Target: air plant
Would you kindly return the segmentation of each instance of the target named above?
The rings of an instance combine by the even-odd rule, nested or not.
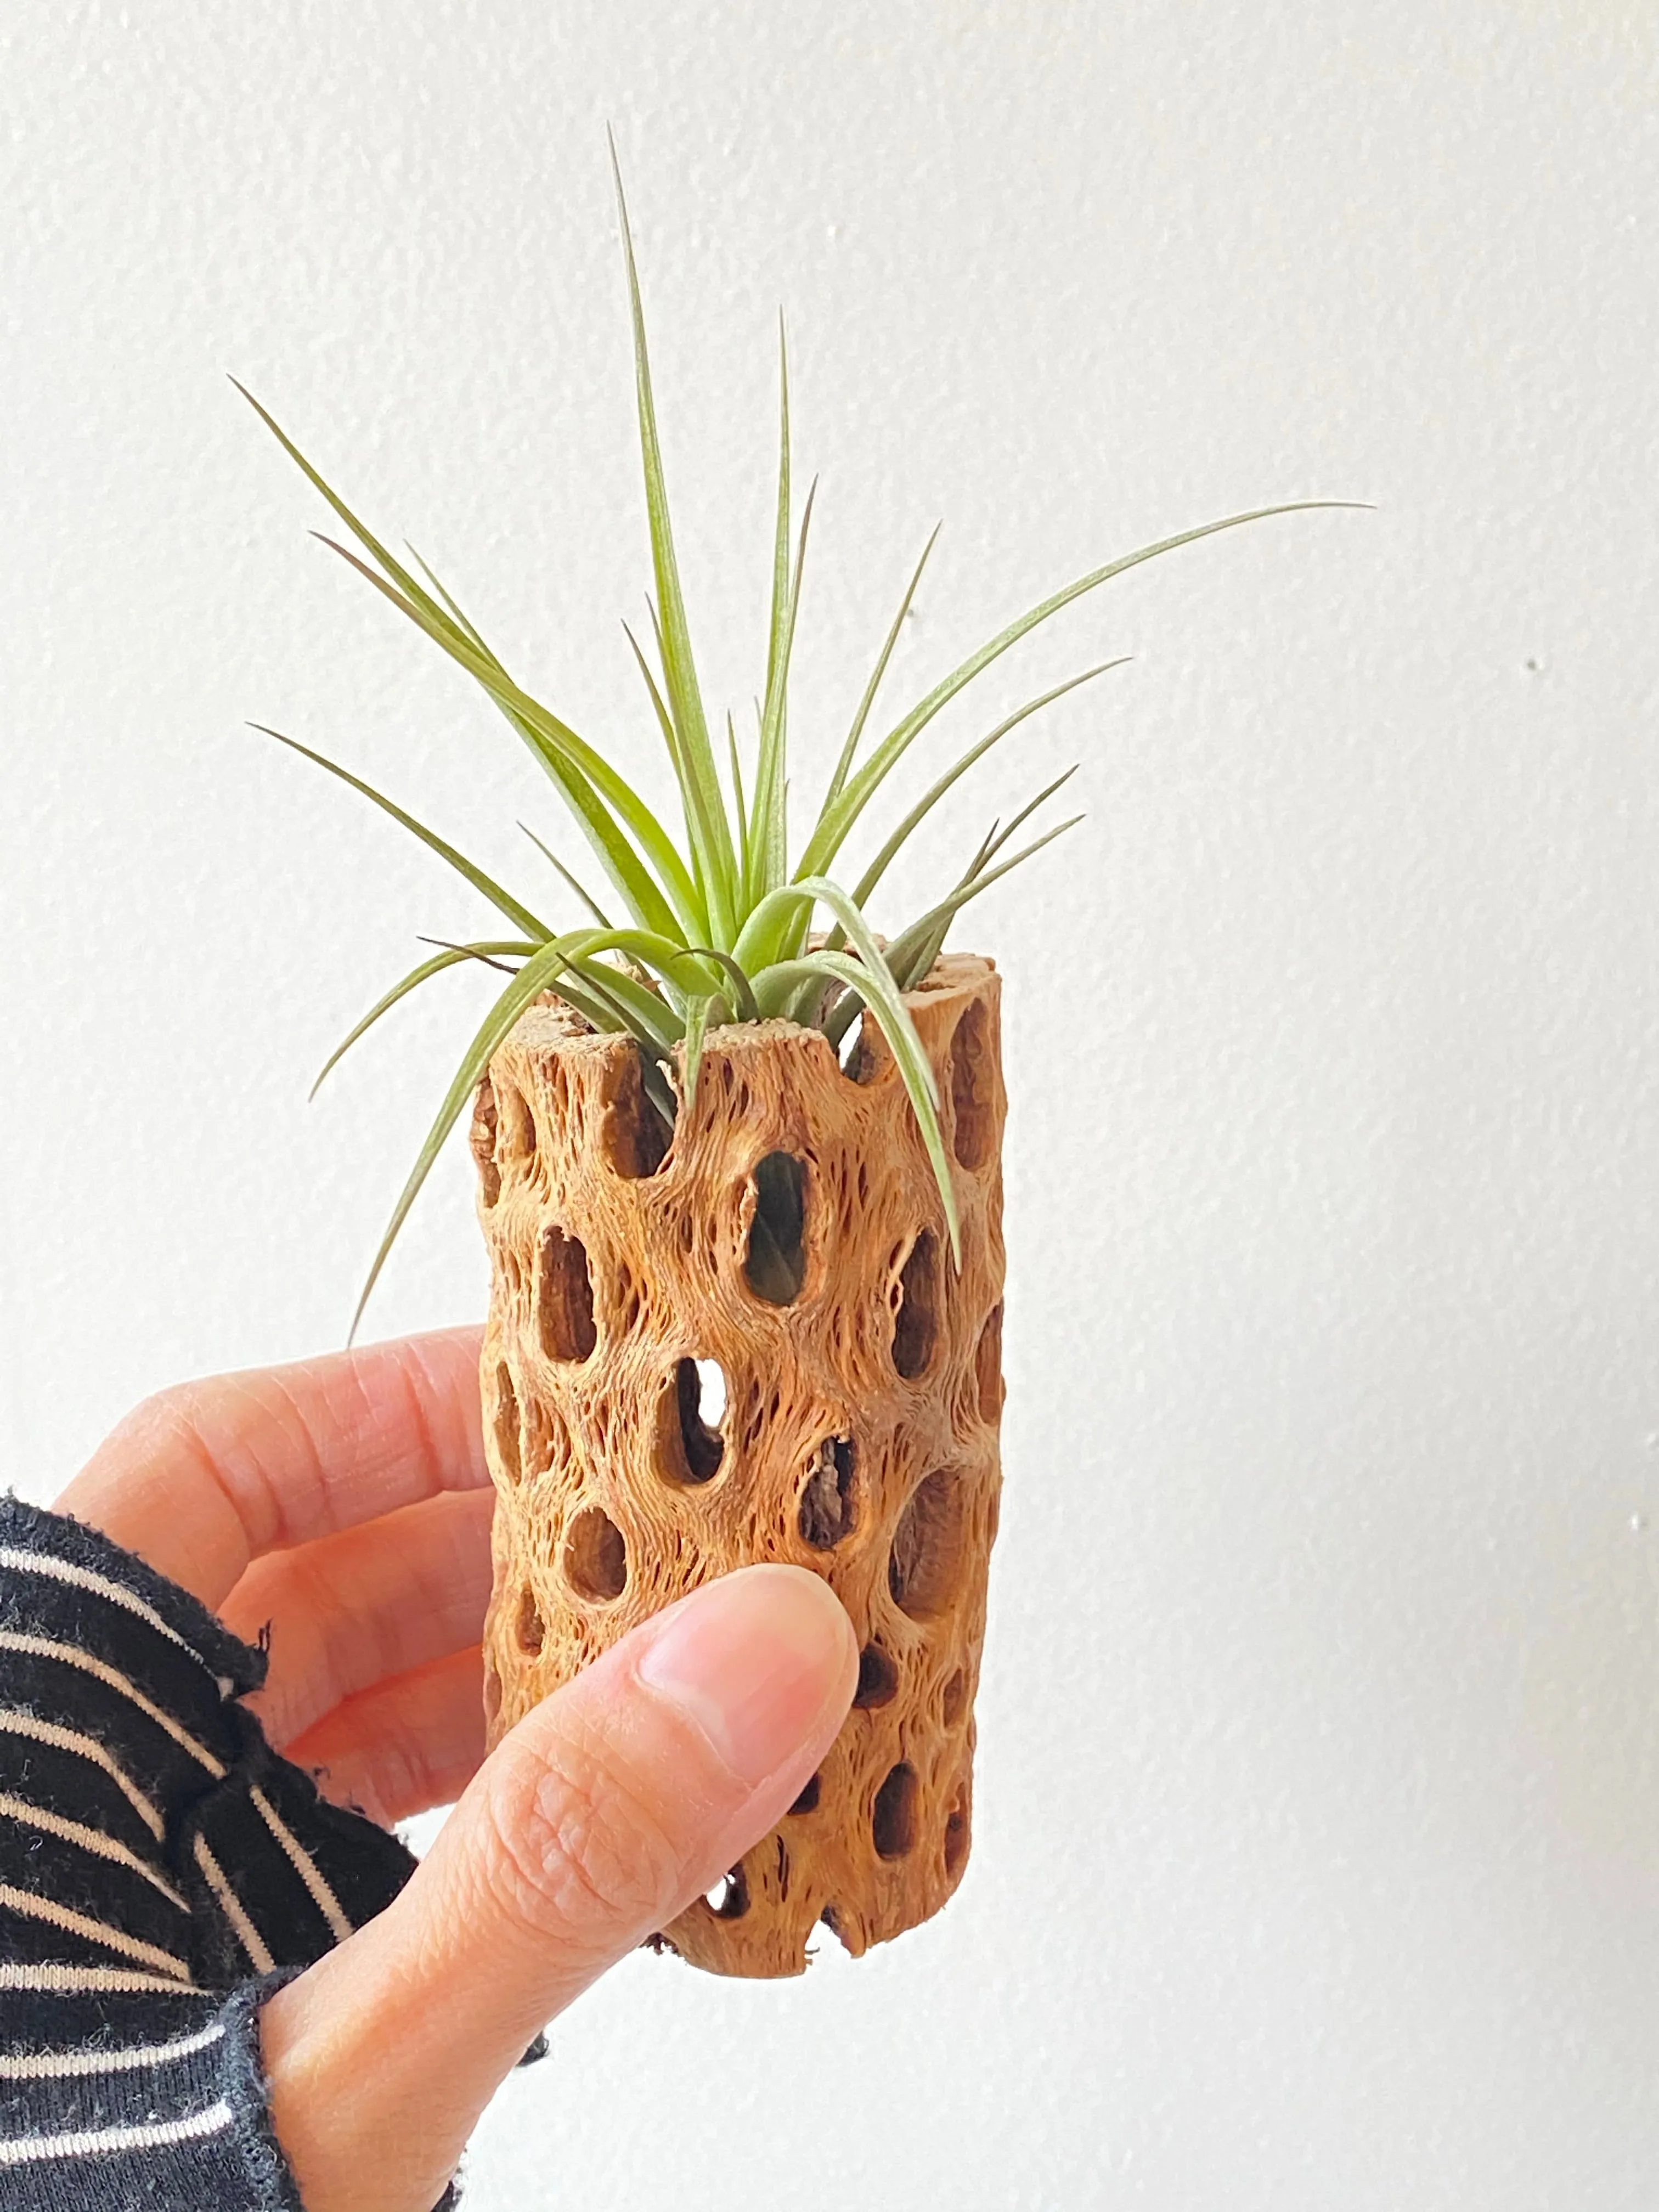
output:
[[[631,314],[638,422],[654,580],[648,647],[626,633],[678,787],[681,837],[599,750],[515,679],[457,601],[412,550],[406,564],[367,527],[252,392],[240,389],[355,541],[323,540],[477,682],[543,769],[597,854],[615,899],[610,912],[533,829],[526,833],[587,913],[581,927],[558,929],[538,912],[540,892],[520,897],[364,779],[289,735],[256,726],[362,793],[437,854],[496,908],[508,927],[500,938],[443,941],[372,1006],[328,1060],[317,1082],[396,1004],[439,974],[472,963],[504,971],[507,978],[465,1051],[397,1201],[358,1302],[354,1330],[396,1237],[438,1154],[496,1051],[529,1005],[551,993],[599,1031],[626,1032],[639,1047],[647,1095],[667,1124],[694,1102],[704,1038],[724,1024],[781,1020],[822,1030],[839,1050],[860,1013],[877,1024],[891,1049],[934,1173],[954,1256],[959,1227],[934,1079],[904,1000],[931,969],[960,910],[1076,823],[1075,815],[1014,841],[1075,771],[1056,777],[987,835],[941,896],[883,938],[869,920],[872,902],[895,858],[957,781],[1029,718],[1121,661],[1102,662],[1030,699],[969,746],[909,805],[851,884],[836,871],[848,838],[933,720],[994,663],[1060,611],[1128,569],[1219,531],[1324,501],[1261,507],[1186,530],[1106,562],[1040,601],[969,655],[868,744],[878,696],[939,533],[930,536],[906,584],[799,853],[789,840],[789,678],[814,495],[793,518],[787,349],[780,327],[780,428],[767,662],[755,734],[746,749],[728,714],[722,764],[698,679],[671,521],[634,246],[619,173],[617,183]]]

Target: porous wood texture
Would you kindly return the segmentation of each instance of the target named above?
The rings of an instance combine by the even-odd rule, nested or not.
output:
[[[937,1074],[962,1225],[962,1270],[952,1269],[939,1193],[896,1065],[874,1029],[848,1075],[822,1035],[784,1023],[724,1028],[708,1036],[694,1107],[681,1111],[671,1146],[643,1096],[632,1043],[589,1032],[555,1003],[530,1009],[497,1053],[478,1095],[472,1133],[493,1287],[482,1366],[486,1440],[497,1491],[495,1589],[484,1638],[490,1740],[637,1623],[695,1586],[753,1561],[792,1561],[826,1576],[852,1616],[863,1650],[858,1702],[816,1778],[775,1831],[747,1854],[715,1902],[700,1900],[663,1933],[676,1951],[714,1971],[757,1977],[799,1973],[820,1920],[856,1955],[933,1914],[960,1881],[970,1839],[974,1709],[1000,1482],[1001,1138],[1006,1104],[1000,1064],[1000,979],[988,960],[945,957],[907,1001]]]

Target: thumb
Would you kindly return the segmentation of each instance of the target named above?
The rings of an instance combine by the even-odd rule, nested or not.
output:
[[[430,2212],[489,2098],[539,2029],[604,1971],[708,1889],[787,1809],[833,1740],[848,1709],[857,1675],[856,1638],[846,1614],[823,1579],[796,1567],[751,1567],[702,1588],[640,1627],[520,1722],[481,1768],[427,1857],[393,1905],[267,2002],[261,2030],[274,2124],[310,2212]]]

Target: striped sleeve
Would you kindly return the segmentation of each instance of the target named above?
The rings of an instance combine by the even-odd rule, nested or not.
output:
[[[415,1863],[396,1838],[366,1819],[328,1804],[305,1773],[273,1753],[243,1700],[264,1678],[264,1654],[241,1643],[197,1601],[91,1528],[0,1496],[0,2205],[13,2212],[124,2212],[131,2206],[301,2211],[301,2201],[270,2124],[258,2039],[258,2008],[269,1993],[392,1899]]]

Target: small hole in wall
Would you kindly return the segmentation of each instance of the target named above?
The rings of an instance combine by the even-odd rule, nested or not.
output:
[[[960,1480],[950,1471],[939,1470],[927,1475],[913,1492],[902,1513],[893,1537],[889,1562],[889,1588],[894,1601],[913,1619],[926,1620],[947,1608],[956,1593],[963,1547],[963,1498]]]
[[[800,1502],[798,1519],[801,1535],[807,1544],[818,1550],[833,1549],[855,1526],[856,1505],[854,1485],[854,1449],[851,1438],[827,1438],[817,1449]]]
[[[815,1773],[808,1781],[788,1809],[791,1816],[804,1816],[816,1810],[820,1802],[822,1784],[821,1775]]]
[[[741,1917],[750,1909],[750,1893],[744,1869],[740,1863],[730,1870],[707,1894],[705,1901],[716,1917],[727,1921]]]
[[[679,1480],[698,1485],[711,1479],[722,1464],[725,1447],[720,1428],[726,1414],[728,1392],[725,1373],[716,1360],[684,1358],[677,1364],[673,1382],[665,1405],[664,1443],[672,1473]]]
[[[944,1866],[947,1878],[955,1879],[967,1855],[970,1839],[970,1810],[968,1788],[964,1783],[958,1790],[947,1816],[943,1846]]]
[[[872,1836],[877,1853],[885,1860],[903,1856],[914,1846],[917,1790],[917,1775],[908,1763],[901,1762],[890,1770],[877,1794],[872,1814]]]
[[[565,1362],[586,1360],[597,1345],[593,1291],[586,1250],[581,1242],[554,1224],[544,1230],[539,1244],[536,1296],[538,1326],[542,1349],[548,1358]]]
[[[945,1727],[955,1727],[960,1721],[966,1708],[968,1683],[966,1670],[958,1667],[947,1680],[943,1692],[941,1704],[942,1717]]]
[[[805,1279],[805,1166],[802,1160],[781,1150],[766,1155],[757,1163],[753,1174],[756,1202],[744,1261],[744,1273],[750,1288],[765,1302],[784,1307],[797,1299]]]
[[[976,1346],[975,1366],[979,1409],[981,1420],[994,1424],[1000,1417],[1005,1395],[1001,1366],[1003,1304],[1000,1302],[987,1319]]]
[[[938,1310],[938,1243],[932,1231],[924,1229],[918,1234],[900,1273],[892,1346],[893,1362],[898,1375],[909,1381],[924,1373],[932,1358],[937,1333]]]
[[[501,1176],[495,1157],[498,1118],[494,1087],[487,1075],[477,1085],[470,1133],[470,1146],[479,1174],[482,1201],[486,1210],[494,1206],[499,1200]]]
[[[898,1685],[898,1669],[890,1657],[878,1644],[865,1645],[860,1655],[857,1685],[852,1704],[855,1710],[874,1710],[890,1704],[896,1694]]]
[[[509,1482],[516,1486],[521,1480],[520,1404],[508,1366],[503,1362],[498,1364],[495,1376],[495,1407],[493,1426],[497,1457]]]
[[[515,1623],[515,1638],[520,1650],[528,1656],[534,1656],[541,1652],[544,1642],[545,1628],[533,1590],[526,1585],[521,1592]]]
[[[646,1089],[639,1049],[620,1048],[607,1069],[602,1138],[604,1153],[613,1171],[627,1179],[641,1179],[655,1174],[668,1151],[672,1128]]]
[[[621,1595],[627,1583],[627,1546],[621,1530],[599,1506],[585,1507],[573,1518],[565,1543],[564,1562],[567,1578],[577,1595],[592,1603],[609,1603]]]
[[[981,1000],[970,1005],[957,1024],[951,1048],[953,1149],[959,1163],[969,1170],[977,1170],[989,1160],[994,1136],[994,1078],[988,1009]]]

